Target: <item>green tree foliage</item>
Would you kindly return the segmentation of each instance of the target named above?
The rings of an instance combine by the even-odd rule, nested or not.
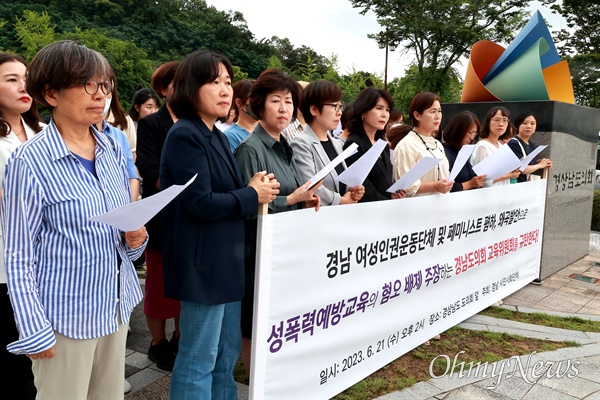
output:
[[[488,40],[502,43],[509,42],[526,21],[523,9],[529,2],[528,0],[351,0],[353,7],[361,9],[362,15],[371,10],[376,14],[379,22],[386,32],[389,42],[404,46],[404,50],[412,54],[421,90],[428,90],[439,94],[444,98],[453,96],[448,91],[446,80],[452,80],[453,67],[462,56],[467,56],[473,44],[480,40]],[[376,40],[378,34],[372,35]]]
[[[543,0],[544,4],[550,6],[554,13],[558,13],[566,19],[569,29],[563,29],[557,32],[553,32],[558,38],[558,49],[562,57],[569,60],[576,102],[581,105],[591,107],[600,108],[600,31],[598,27],[598,19],[600,15],[600,3],[596,0],[564,0],[560,2],[548,0]]]
[[[134,44],[129,42],[111,38],[94,30],[83,30],[76,28],[74,32],[67,32],[62,35],[62,39],[69,39],[77,41],[84,44],[90,48],[96,50],[105,56],[114,70],[117,82],[117,88],[119,95],[119,99],[122,104],[124,109],[129,109],[132,96],[139,84],[145,87],[150,87],[149,77],[151,77],[153,70],[145,52],[141,50]]]
[[[21,44],[20,53],[29,62],[33,57],[42,47],[55,41],[57,37],[54,30],[54,26],[51,23],[49,15],[45,11],[39,14],[34,11],[25,10],[21,19],[17,17],[14,25],[17,37]]]

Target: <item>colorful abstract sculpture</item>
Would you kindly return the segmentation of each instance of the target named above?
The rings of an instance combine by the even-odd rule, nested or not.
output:
[[[480,41],[474,44],[471,51],[460,102],[512,101],[553,100],[574,104],[574,95],[570,72],[567,61],[561,61],[548,29],[540,12],[536,11],[530,20],[506,50],[501,46],[488,41]]]

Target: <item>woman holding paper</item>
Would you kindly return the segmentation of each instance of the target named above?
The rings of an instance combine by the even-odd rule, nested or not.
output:
[[[7,166],[3,190],[2,213],[8,286],[20,339],[8,345],[8,350],[15,354],[24,354],[33,360],[32,368],[36,387],[41,398],[71,399],[100,398],[123,399],[123,390],[125,347],[130,316],[133,309],[143,297],[132,261],[139,258],[148,238],[144,227],[132,232],[123,232],[102,223],[89,221],[92,217],[131,203],[131,195],[125,157],[120,146],[114,145],[91,125],[102,118],[105,102],[112,89],[110,64],[101,54],[73,41],[59,41],[46,46],[35,55],[28,68],[26,92],[52,112],[52,119],[46,128],[15,150]]]
[[[300,104],[300,110],[307,124],[303,133],[295,137],[290,144],[294,152],[294,157],[303,181],[309,180],[325,166],[342,153],[342,143],[334,138],[329,132],[336,128],[340,120],[344,107],[342,100],[342,92],[337,84],[324,80],[320,80],[308,84],[304,90]],[[323,179],[322,186],[315,192],[321,199],[321,205],[352,204],[358,202],[362,197],[365,191],[364,186],[360,185],[346,189],[346,185],[337,181],[337,177],[347,168],[343,160],[335,169]]]
[[[499,138],[509,129],[510,123],[510,112],[505,107],[499,106],[494,106],[487,114],[479,134],[481,139],[477,144],[472,154],[471,161],[472,166],[474,166],[493,153],[499,150],[503,144],[499,142]],[[490,182],[488,181],[484,182],[484,187],[507,185],[510,184],[510,179],[519,177],[520,171],[517,169]]]
[[[478,119],[471,111],[462,111],[453,117],[448,123],[443,132],[445,154],[451,171],[455,162],[459,152],[463,146],[470,144],[477,136],[480,126]],[[478,176],[473,170],[469,162],[467,161],[455,178],[451,191],[454,192],[473,189],[482,187],[485,180],[486,175]]]
[[[536,130],[537,121],[532,112],[525,112],[516,117],[515,121],[515,125],[517,129],[517,136],[514,137],[507,143],[511,149],[519,159],[522,159],[531,153],[535,149],[535,145],[529,141]],[[517,182],[523,182],[527,181],[531,173],[541,169],[547,168],[552,169],[552,161],[545,158],[543,158],[536,163],[533,159],[529,164],[521,173],[517,178]]]
[[[346,159],[347,165],[352,165],[373,147],[380,139],[385,140],[386,127],[390,116],[390,111],[393,107],[394,103],[390,94],[384,90],[370,87],[362,90],[353,103],[353,111],[349,121],[349,135],[344,145],[344,150],[354,143],[358,145],[357,152]],[[392,168],[389,149],[386,143],[364,182],[365,193],[359,202],[365,202],[403,198],[406,192],[387,193],[387,189],[392,186]]]
[[[179,351],[175,360],[170,387],[170,399],[237,399],[237,390],[233,375],[233,368],[239,356],[241,344],[240,319],[241,300],[244,293],[244,224],[246,217],[255,214],[259,204],[271,202],[277,196],[279,184],[263,171],[257,171],[248,181],[243,180],[226,138],[215,126],[218,117],[226,117],[231,106],[233,91],[231,84],[234,68],[224,55],[206,50],[199,50],[187,56],[178,68],[174,78],[170,105],[178,120],[169,131],[164,143],[160,167],[160,189],[164,190],[174,184],[184,184],[197,174],[196,180],[162,210],[162,226],[165,296],[177,299],[181,302]]]
[[[280,185],[280,193],[268,207],[269,213],[276,213],[312,207],[318,210],[320,203],[320,198],[316,193],[322,183],[318,183],[309,189],[311,182],[304,182],[296,163],[293,150],[282,132],[296,116],[302,87],[291,77],[278,69],[267,69],[257,78],[249,94],[250,109],[259,119],[253,133],[245,138],[236,149],[234,154],[240,168],[243,181],[247,182],[257,171],[267,171],[274,174]],[[245,260],[246,290],[242,303],[242,359],[246,370],[250,373],[250,357],[252,330],[257,220],[253,218],[246,221],[246,251]]]
[[[430,92],[422,92],[413,97],[409,106],[409,117],[414,128],[404,139],[399,142],[394,151],[393,162],[394,179],[398,180],[424,158],[428,157],[442,159],[440,163],[427,172],[407,189],[408,196],[418,196],[439,193],[448,193],[452,188],[454,181],[447,181],[449,174],[449,165],[442,144],[431,135],[439,130],[442,117],[440,96]]]

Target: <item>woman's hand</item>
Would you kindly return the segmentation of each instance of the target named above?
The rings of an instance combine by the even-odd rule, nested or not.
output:
[[[462,183],[463,187],[463,190],[469,190],[475,188],[481,188],[483,185],[487,176],[487,174],[483,174],[485,175],[481,175],[473,177],[473,178],[466,182]]]
[[[403,189],[391,194],[391,198],[394,199],[401,199],[406,197],[407,191],[404,189]]]
[[[258,194],[258,204],[266,204],[272,202],[276,197],[279,192],[280,183],[276,180],[273,173],[267,174],[265,170],[257,173],[253,176],[248,184],[248,186],[253,188]]]
[[[124,236],[127,246],[131,249],[135,249],[141,246],[145,241],[147,236],[146,227],[142,227],[135,231],[124,232]]]
[[[452,188],[454,181],[438,180],[438,181],[434,183],[434,191],[443,194],[448,193]]]
[[[307,201],[304,201],[303,206],[305,208],[315,208],[315,211],[318,211],[320,207],[321,201],[320,197],[316,194],[314,194],[312,199]]]
[[[310,180],[298,188],[291,194],[287,196],[287,200],[286,204],[291,205],[296,204],[302,202],[308,207],[315,207],[317,212],[320,205],[320,197],[315,194],[316,190],[322,185],[322,181],[307,190],[307,189],[311,184]]]
[[[365,192],[365,190],[364,186],[360,185],[357,186],[349,188],[345,195],[341,197],[340,204],[354,204],[358,202],[363,196]]]
[[[25,355],[31,359],[49,359],[53,358],[55,354],[55,350],[53,346],[51,348],[38,353],[32,354]]]
[[[538,162],[536,166],[540,169],[549,168],[549,170],[552,170],[553,166],[553,164],[551,160],[544,158]]]

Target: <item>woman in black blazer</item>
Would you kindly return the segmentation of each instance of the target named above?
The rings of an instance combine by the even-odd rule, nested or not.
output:
[[[149,221],[146,225],[149,236],[149,240],[145,253],[146,264],[147,268],[144,301],[144,312],[151,339],[148,355],[149,359],[154,362],[158,368],[167,371],[172,371],[178,347],[180,334],[179,327],[180,305],[179,301],[164,296],[163,264],[161,246],[161,232],[160,213]],[[172,92],[172,82],[181,61],[173,61],[160,65],[152,76],[152,85],[154,89],[164,100],[163,106],[156,112],[138,120],[137,133],[137,152],[136,165],[142,179],[142,197],[146,198],[160,192],[159,177],[160,159],[163,146],[168,132],[177,119],[170,108],[169,103]],[[174,330],[170,342],[167,338],[166,327],[166,320],[174,318]]]
[[[350,166],[361,157],[380,139],[385,139],[385,131],[394,102],[390,94],[384,90],[370,87],[362,90],[354,101],[352,114],[349,123],[349,136],[344,145],[344,149],[354,143],[358,145],[357,153],[347,158],[346,163]],[[392,199],[403,198],[405,191],[399,191],[395,193],[388,193],[387,189],[393,184],[392,176],[393,170],[388,146],[386,146],[364,182],[365,193],[359,202],[365,202]]]
[[[233,376],[233,368],[241,351],[241,300],[244,293],[244,224],[246,217],[257,213],[259,203],[269,203],[277,196],[279,184],[272,174],[268,175],[270,182],[263,182],[266,172],[257,172],[245,187],[236,162],[231,153],[227,139],[215,126],[216,118],[226,116],[231,106],[233,91],[231,85],[233,66],[225,56],[214,52],[204,50],[194,52],[183,61],[176,73],[171,107],[179,119],[169,132],[163,147],[160,168],[160,188],[164,189],[174,184],[184,184],[196,175],[195,181],[163,209],[162,216],[162,236],[165,288],[165,295],[181,301],[179,350],[170,381],[170,399],[237,399],[237,388]]]

